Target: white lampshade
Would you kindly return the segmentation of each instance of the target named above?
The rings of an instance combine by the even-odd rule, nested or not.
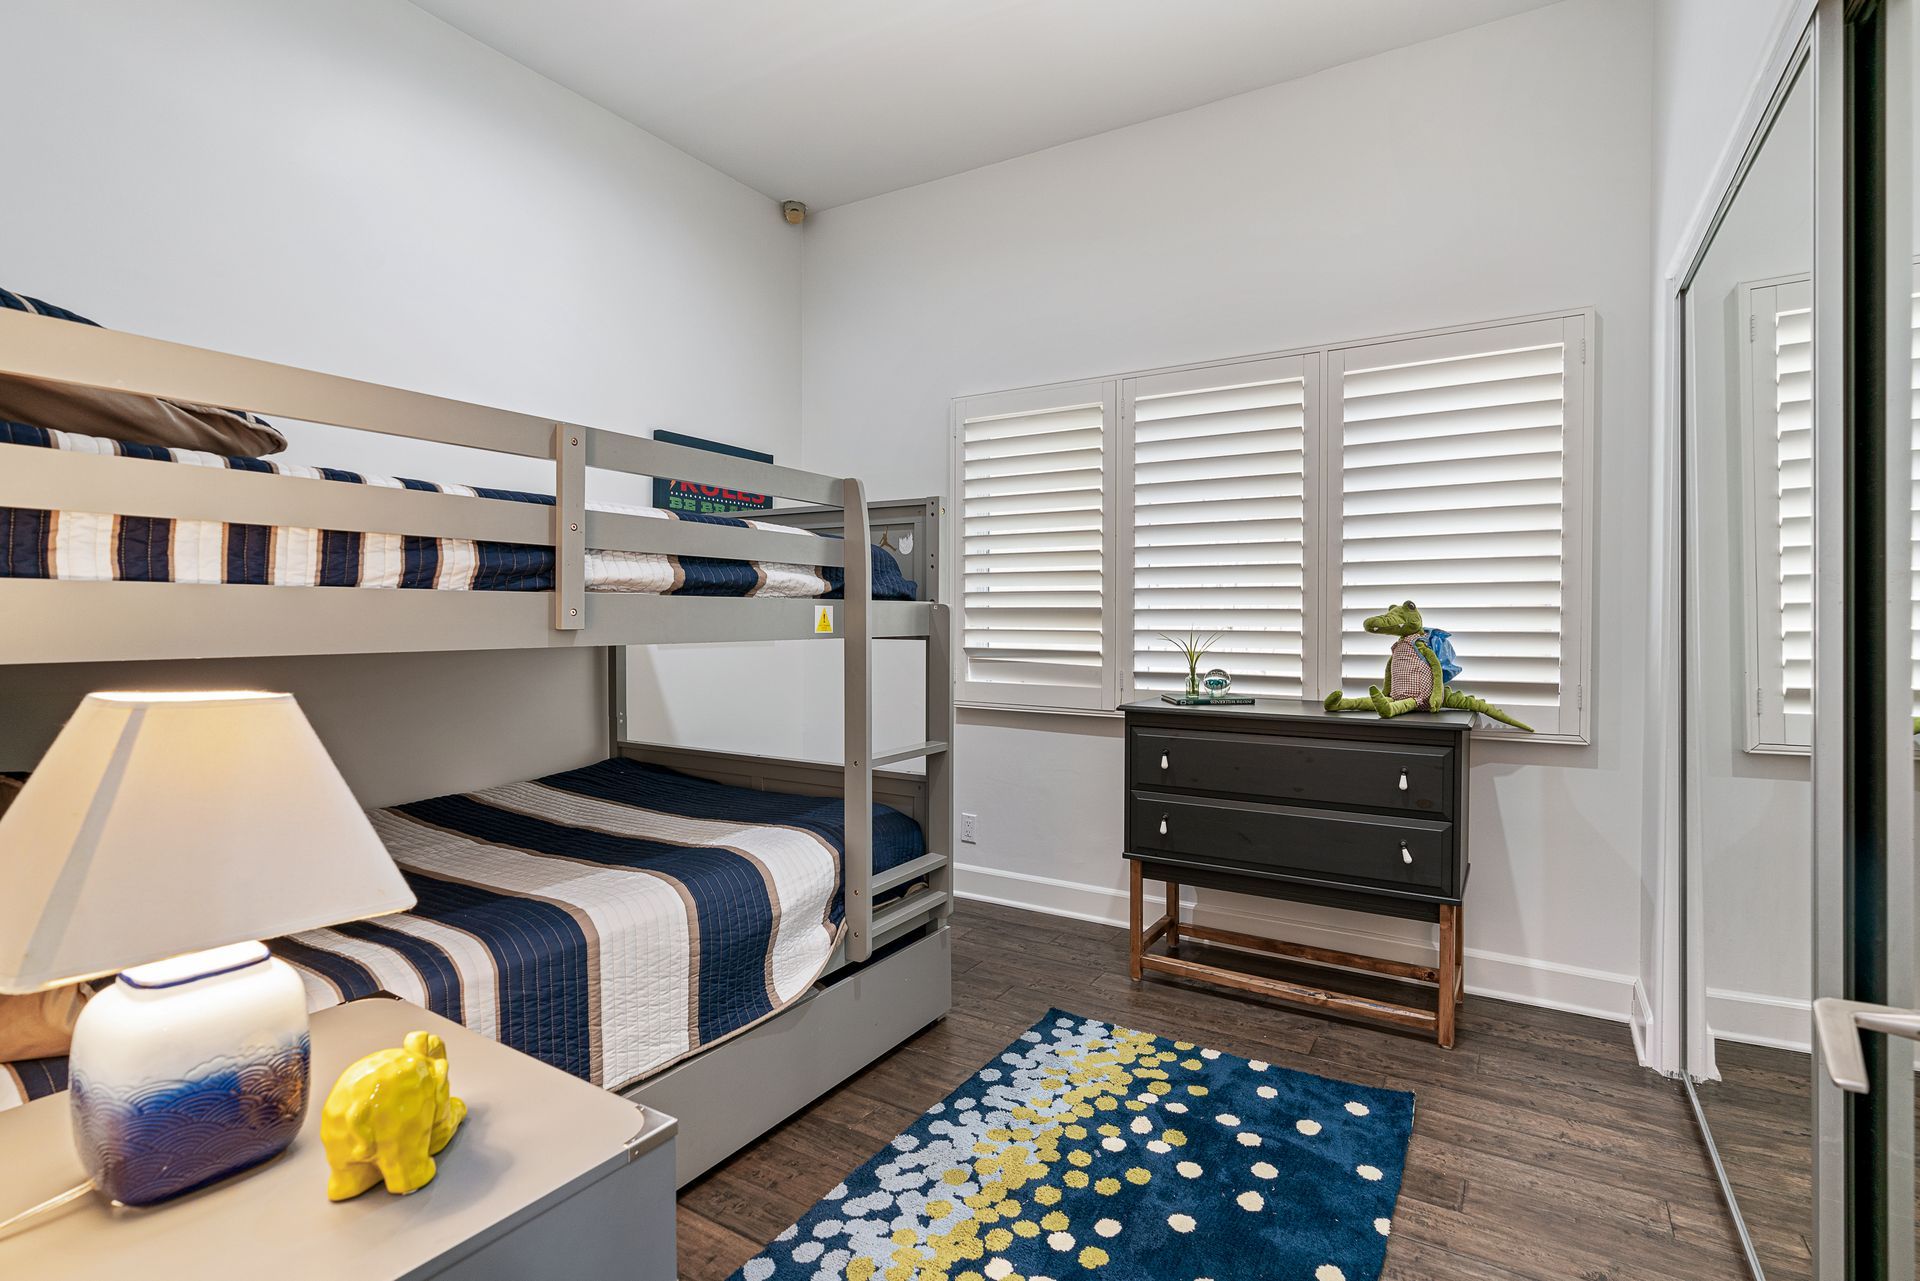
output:
[[[291,694],[255,692],[175,693],[90,693],[64,728],[0,822],[0,992],[29,992],[221,945],[280,935],[407,909],[415,898]]]

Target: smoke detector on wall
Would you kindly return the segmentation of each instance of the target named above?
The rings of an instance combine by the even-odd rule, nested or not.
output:
[[[780,208],[788,224],[799,225],[806,219],[807,209],[804,203],[793,200],[782,201]]]

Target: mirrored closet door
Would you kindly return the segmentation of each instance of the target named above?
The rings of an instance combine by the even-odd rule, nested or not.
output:
[[[1807,77],[1795,75],[1784,90],[1688,284],[1684,300],[1687,445],[1686,712],[1689,878],[1689,1065],[1696,1101],[1742,1221],[1751,1263],[1771,1281],[1812,1277],[1812,1104],[1808,1009],[1811,996],[1813,553],[1812,410],[1814,217],[1813,112]]]
[[[1859,1281],[1914,1281],[1916,1247],[1915,1040],[1920,1038],[1915,825],[1920,676],[1920,258],[1916,83],[1920,81],[1920,0],[1808,0],[1809,32],[1781,75],[1678,298],[1682,336],[1685,858],[1682,965],[1687,1085],[1755,1277]]]

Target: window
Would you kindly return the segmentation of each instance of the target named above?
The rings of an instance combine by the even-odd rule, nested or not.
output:
[[[1132,549],[1132,690],[1138,695],[1181,689],[1187,666],[1165,635],[1221,633],[1208,661],[1232,671],[1235,691],[1260,696],[1304,695],[1306,475],[1305,432],[1307,382],[1303,358],[1289,357],[1124,380],[1121,400],[1132,443],[1131,509]]]
[[[1507,708],[1548,738],[1586,740],[1587,510],[1591,313],[1577,313],[1136,374],[954,402],[955,488],[962,494],[963,646],[960,698],[967,703],[1094,712],[1181,687],[1186,667],[1164,634],[1219,633],[1205,664],[1230,670],[1236,694],[1319,699],[1337,686],[1355,694],[1380,681],[1390,642],[1363,632],[1360,621],[1402,599],[1416,599],[1431,622],[1457,635],[1462,688]]]
[[[1747,710],[1747,749],[1759,753],[1805,753],[1811,746],[1812,598],[1812,292],[1805,275],[1747,283],[1738,290],[1748,320],[1742,407],[1748,470],[1746,555],[1749,609],[1747,667],[1753,694]],[[1910,492],[1912,565],[1920,572],[1920,411],[1915,414]],[[1920,716],[1920,633],[1916,632],[1912,662],[1915,715]],[[1916,323],[1912,386],[1920,394],[1920,323]],[[1913,610],[1920,624],[1920,590],[1914,590]]]
[[[1762,752],[1806,750],[1811,740],[1812,590],[1811,286],[1804,277],[1742,287],[1746,300],[1748,342],[1743,403],[1749,428],[1743,433],[1751,478],[1747,530],[1752,625],[1748,627],[1748,667],[1755,694],[1748,711],[1748,749]]]
[[[956,414],[957,466],[961,478],[962,646],[961,698],[970,701],[1093,710],[1113,707],[1108,630],[1106,441],[1114,407],[1111,387],[1093,382],[963,401]]]
[[[1584,485],[1568,472],[1584,455],[1585,317],[1571,317],[1418,339],[1339,348],[1329,354],[1329,378],[1339,417],[1339,614],[1336,620],[1340,680],[1352,692],[1382,681],[1385,652],[1381,639],[1363,632],[1363,619],[1404,598],[1414,599],[1432,623],[1458,635],[1462,687],[1550,735],[1581,733],[1583,602],[1568,598],[1567,585],[1582,582],[1585,539],[1568,537],[1582,526]]]

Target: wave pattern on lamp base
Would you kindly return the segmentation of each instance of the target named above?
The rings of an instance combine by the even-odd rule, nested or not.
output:
[[[214,1059],[188,1079],[158,1080],[108,1087],[76,1071],[72,1081],[74,1137],[79,1157],[101,1194],[118,1203],[137,1206],[161,1201],[250,1168],[284,1151],[298,1131],[306,1108],[309,1083],[309,1038],[303,1034],[294,1042],[259,1052]]]

